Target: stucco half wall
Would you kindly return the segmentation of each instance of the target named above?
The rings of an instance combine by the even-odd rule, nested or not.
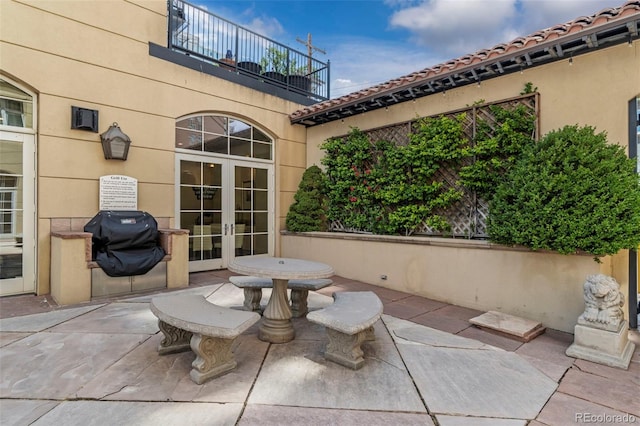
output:
[[[584,311],[583,284],[587,275],[600,272],[600,266],[588,255],[564,255],[503,247],[483,241],[422,237],[406,237],[363,235],[333,233],[282,233],[282,257],[301,258],[323,262],[332,266],[337,275],[404,292],[483,311],[494,310],[540,322],[549,328],[573,333],[578,316]]]

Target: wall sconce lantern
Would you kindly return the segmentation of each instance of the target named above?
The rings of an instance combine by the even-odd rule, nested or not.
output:
[[[126,160],[131,142],[130,138],[122,132],[117,123],[114,122],[109,128],[109,129],[100,135],[105,159],[113,159]]]

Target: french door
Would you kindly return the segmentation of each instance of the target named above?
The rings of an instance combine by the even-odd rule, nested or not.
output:
[[[264,163],[223,158],[205,157],[199,155],[177,154],[177,191],[176,198],[178,206],[177,217],[179,228],[190,230],[189,243],[189,272],[226,268],[230,261],[237,256],[248,256],[269,254],[273,252],[273,231],[274,227],[273,210],[273,165]]]
[[[0,131],[0,295],[7,295],[34,292],[35,288],[35,175],[35,147],[33,134],[7,131]]]

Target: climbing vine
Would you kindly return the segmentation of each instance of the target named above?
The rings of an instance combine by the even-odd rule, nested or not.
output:
[[[454,212],[475,207],[482,200],[490,201],[498,184],[513,165],[524,148],[534,143],[536,127],[535,98],[531,97],[506,101],[498,105],[485,105],[483,101],[478,101],[465,112],[418,119],[412,122],[403,135],[399,131],[401,124],[386,132],[378,130],[366,132],[353,128],[346,136],[327,139],[320,147],[326,152],[322,162],[326,174],[327,218],[331,229],[370,233],[411,235],[417,233],[446,234],[452,232],[452,224],[459,226],[461,215]],[[531,84],[524,88],[527,93],[535,90]],[[474,234],[476,228],[467,228]],[[455,236],[461,234],[457,227]]]
[[[490,118],[479,118],[477,126],[475,142],[467,151],[472,160],[469,164],[461,168],[459,172],[462,184],[471,190],[476,192],[483,198],[488,201],[492,199],[496,187],[502,181],[505,174],[513,165],[523,150],[534,143],[535,125],[535,116],[523,105],[519,105],[512,109],[508,109],[492,104],[489,108],[491,113]]]
[[[371,142],[365,134],[357,129],[353,129],[345,140],[338,138],[329,139],[321,146],[327,153],[322,164],[327,167],[329,208],[328,214],[329,220],[338,221],[348,228],[372,233],[412,235],[422,224],[446,232],[450,227],[448,220],[435,212],[446,208],[460,199],[462,192],[458,189],[450,187],[435,177],[439,168],[446,164],[458,164],[465,155],[464,147],[468,145],[462,125],[466,117],[462,114],[454,118],[444,117],[419,119],[407,146],[396,146],[386,141]]]

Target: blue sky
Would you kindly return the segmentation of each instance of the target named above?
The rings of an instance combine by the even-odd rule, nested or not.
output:
[[[275,1],[257,0],[186,0],[227,19],[295,49],[306,52],[306,47],[295,39],[305,39],[310,32],[314,45],[326,51],[326,55],[316,52],[313,56],[322,61],[331,60],[331,97],[333,98],[387,81],[501,43],[608,8],[622,6],[625,0],[348,0],[344,1],[322,0]]]

